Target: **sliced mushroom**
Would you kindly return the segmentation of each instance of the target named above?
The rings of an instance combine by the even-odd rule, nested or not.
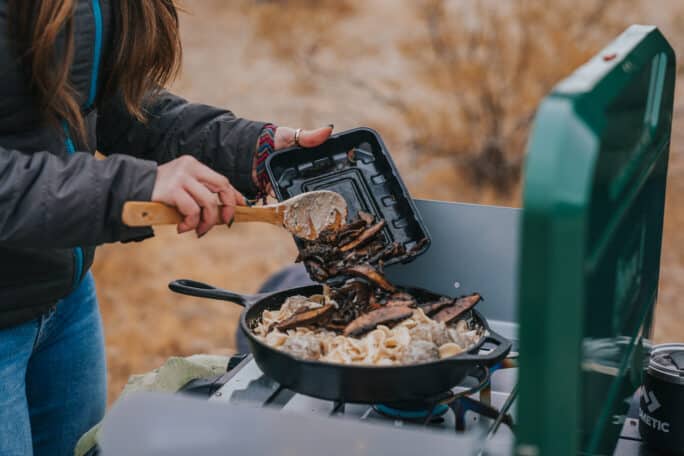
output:
[[[376,255],[380,253],[384,253],[387,252],[385,245],[382,241],[378,239],[371,242],[364,248],[358,250],[365,252],[366,255]]]
[[[339,232],[335,230],[325,230],[320,233],[318,238],[317,243],[320,243],[328,245],[335,245],[339,236]]]
[[[413,309],[406,307],[385,307],[362,315],[351,322],[344,330],[344,335],[355,337],[359,336],[374,329],[381,324],[388,326],[392,326],[412,316],[413,314]]]
[[[371,225],[375,222],[375,218],[372,214],[362,211],[358,211],[357,216],[367,225]]]
[[[315,243],[310,243],[303,248],[300,253],[299,257],[303,260],[312,258],[333,259],[341,258],[341,253],[337,247],[325,244]]]
[[[387,291],[392,292],[396,290],[394,286],[379,272],[371,266],[366,264],[367,265],[358,265],[343,270],[342,272],[350,275],[365,278],[377,286]]]
[[[322,327],[330,331],[339,332],[339,333],[343,332],[347,325],[345,323],[334,321],[330,321],[323,324]]]
[[[381,261],[386,259],[399,257],[405,255],[406,252],[404,247],[397,242],[395,242],[385,248],[379,249],[368,259],[368,263],[373,264]]]
[[[376,310],[382,308],[383,306],[374,293],[373,292],[370,296],[368,305],[368,309],[372,310]]]
[[[317,281],[324,281],[329,278],[329,274],[321,264],[313,260],[309,260],[304,262],[307,270],[312,278]]]
[[[389,296],[387,301],[385,305],[390,307],[397,306],[411,307],[415,307],[416,301],[411,295],[405,292],[398,292]]]
[[[368,303],[371,292],[371,286],[366,282],[359,279],[349,279],[344,285],[341,290],[346,296],[346,301],[357,307],[363,307]]]
[[[337,233],[336,240],[338,244],[344,243],[343,239],[348,238],[355,238],[361,234],[367,227],[367,224],[362,220],[354,220],[354,221],[342,227]]]
[[[340,245],[345,245],[350,243],[354,241],[359,237],[362,235],[365,230],[365,228],[360,228],[357,230],[355,230],[345,234],[339,236],[337,243]]]
[[[361,255],[359,255],[358,251],[349,251],[351,252],[347,252],[342,261],[347,264],[349,264],[353,262],[359,257],[361,257]]]
[[[298,258],[299,262],[305,262],[312,261],[318,263],[319,265],[323,265],[327,263],[326,262],[324,258],[320,256],[314,254],[310,254],[306,256],[302,256],[301,253]]]
[[[429,316],[433,315],[439,311],[455,303],[455,300],[447,297],[441,297],[439,300],[420,304],[419,307],[423,310],[425,314]]]
[[[370,240],[371,239],[380,232],[385,225],[385,221],[381,221],[376,224],[368,228],[361,233],[356,239],[349,243],[341,246],[340,249],[342,252],[346,252],[355,248]]]
[[[481,295],[475,292],[474,294],[457,299],[452,306],[447,307],[440,311],[432,317],[433,320],[447,324],[451,323],[466,312],[474,307],[481,299]]]
[[[292,329],[297,327],[310,325],[320,321],[329,315],[336,308],[331,304],[327,304],[327,305],[297,313],[276,325],[276,328],[281,331]]]
[[[377,240],[373,240],[365,245],[351,250],[345,255],[344,260],[348,264],[353,264],[366,263],[375,264],[369,258],[378,257],[384,251],[385,247],[381,241]]]
[[[367,224],[361,220],[356,220],[341,228],[336,234],[334,241],[337,245],[345,243],[344,239],[353,238],[357,237],[367,228]]]
[[[416,254],[429,242],[427,238],[422,239],[416,243],[416,245],[412,247],[408,253],[411,255],[415,255]]]

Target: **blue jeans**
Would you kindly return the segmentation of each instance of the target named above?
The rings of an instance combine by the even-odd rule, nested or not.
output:
[[[89,273],[74,293],[57,303],[56,307],[40,318],[21,325],[0,331],[0,456],[46,455],[56,456],[73,455],[74,447],[81,435],[103,418],[106,405],[106,369],[102,327],[92,275]]]

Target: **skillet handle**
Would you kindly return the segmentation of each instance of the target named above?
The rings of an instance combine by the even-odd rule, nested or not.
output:
[[[470,353],[459,355],[455,358],[461,361],[473,361],[487,367],[493,366],[504,360],[512,347],[512,342],[492,330],[489,330],[489,334],[485,338],[485,343],[489,342],[497,346],[493,350],[485,354],[470,354]]]
[[[239,294],[204,283],[188,279],[180,279],[169,282],[169,288],[176,293],[198,297],[229,301],[244,307],[250,307],[258,297]]]

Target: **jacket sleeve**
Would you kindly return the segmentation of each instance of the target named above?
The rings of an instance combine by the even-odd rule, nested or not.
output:
[[[162,91],[143,104],[148,118],[142,123],[128,113],[120,97],[116,97],[99,108],[97,132],[99,150],[105,154],[126,154],[162,163],[170,161],[184,154],[189,154],[228,178],[236,189],[248,197],[253,197],[258,191],[252,179],[252,168],[258,137],[265,124],[236,117],[233,113],[227,110],[200,104],[191,103],[166,91]]]
[[[65,159],[47,152],[26,153],[0,148],[0,242],[22,247],[62,248],[100,244],[108,242],[135,240],[151,235],[150,228],[134,229],[126,227],[121,220],[121,213],[124,202],[128,200],[150,200],[156,176],[156,163],[124,156],[111,157],[101,161],[95,159],[90,154],[77,152]]]

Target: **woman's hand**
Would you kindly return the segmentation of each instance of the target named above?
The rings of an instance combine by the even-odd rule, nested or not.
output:
[[[230,224],[233,218],[236,205],[245,206],[244,196],[234,189],[227,178],[206,166],[190,155],[184,155],[170,162],[159,166],[152,195],[152,201],[161,202],[176,208],[186,218],[176,227],[180,234],[194,229],[199,237],[203,236],[217,223],[222,223]]]
[[[313,130],[298,130],[288,127],[277,127],[274,134],[273,141],[273,149],[276,151],[297,145],[298,146],[309,148],[318,146],[327,140],[332,133],[334,127],[331,123],[329,126]],[[255,156],[252,173],[253,182],[259,187],[260,180],[258,176],[258,156]],[[266,179],[261,178],[262,186],[260,190],[266,194],[271,193],[271,185]]]
[[[333,125],[329,125],[329,126],[312,130],[302,130],[299,136],[299,146],[309,148],[317,146],[326,141],[333,131]],[[295,146],[295,136],[296,130],[288,127],[278,127],[275,132],[274,145],[276,150],[282,149]]]

